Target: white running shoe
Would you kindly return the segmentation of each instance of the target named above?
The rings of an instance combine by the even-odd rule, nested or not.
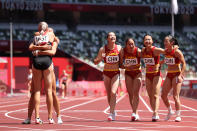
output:
[[[152,118],[152,122],[156,122],[160,119],[158,115],[157,116],[153,116]]]
[[[175,122],[181,122],[181,117],[179,116],[177,116],[175,120]]]
[[[54,124],[54,122],[53,118],[49,118],[48,121],[49,119],[49,124]]]
[[[173,111],[169,111],[165,119],[165,121],[168,121],[174,113]]]
[[[131,121],[138,121],[139,119],[139,115],[134,113],[132,113],[131,117]]]
[[[31,120],[28,118],[26,119],[21,123],[24,124],[31,124]]]
[[[36,118],[35,123],[36,124],[43,124],[43,122],[40,118]]]
[[[57,117],[57,122],[58,124],[62,124],[63,122],[61,118],[61,116]]]
[[[108,117],[108,121],[115,121],[115,119],[116,113],[114,112],[115,113],[110,113]]]

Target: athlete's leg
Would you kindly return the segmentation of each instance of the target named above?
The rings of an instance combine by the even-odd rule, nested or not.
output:
[[[114,113],[114,111],[116,103],[116,95],[119,84],[119,74],[115,75],[111,80],[111,91],[110,106],[110,113]]]
[[[152,100],[153,104],[152,103],[153,106],[153,116],[158,116],[159,102],[159,98],[160,90],[162,79],[160,76],[155,76],[153,79],[152,91],[153,97],[153,102]]]
[[[56,94],[56,79],[54,71],[52,74],[53,78],[52,85],[52,90],[53,100],[53,104],[55,111],[57,115],[58,118],[60,115],[60,104],[58,98]]]
[[[42,84],[42,71],[40,70],[38,70],[33,67],[32,69],[33,75],[34,76],[33,81],[34,95],[35,109],[35,118],[39,118],[39,113],[40,99],[40,92]]]
[[[63,89],[64,93],[64,97],[66,97],[67,93],[67,82],[64,86],[64,91]]]
[[[66,97],[65,96],[65,91],[64,93],[65,87],[65,85],[63,84],[61,84],[62,94],[62,98]]]
[[[152,105],[153,101],[152,103],[153,99],[152,90],[152,83],[150,79],[146,77],[146,81],[145,79],[146,84],[146,88],[149,98],[151,107],[153,110],[153,103]]]
[[[125,74],[125,80],[127,91],[128,91],[129,99],[132,110],[134,109],[133,104],[133,93],[134,95],[132,88],[133,90],[133,80],[129,75]]]
[[[136,76],[135,80],[134,78],[133,89],[133,94],[134,92],[133,97],[133,112],[136,114],[138,114],[137,110],[139,103],[139,92],[141,85],[142,81],[142,77],[140,73],[138,76]]]
[[[29,80],[28,83],[28,97],[32,96],[31,95],[31,90],[32,84],[32,80]]]
[[[23,124],[30,124],[31,123],[31,119],[33,111],[35,107],[34,103],[35,105],[34,100],[34,95],[33,82],[33,77],[32,80],[31,85],[30,83],[31,88],[30,93],[31,91],[30,96],[30,98],[28,104],[28,115],[27,119],[24,119],[26,120],[21,123]]]
[[[107,94],[108,105],[109,104],[110,106],[110,104],[111,94],[110,96],[111,92],[111,80],[108,76],[104,75],[103,74],[104,79],[104,83]]]
[[[53,76],[52,75],[53,71],[52,64],[49,68],[43,71],[44,84],[45,86],[46,97],[48,112],[48,118],[51,119],[52,119],[52,114],[53,104],[52,89]]]
[[[162,92],[161,97],[166,107],[169,108],[170,106],[169,100],[168,99],[168,95],[170,91],[172,88],[172,82],[171,81],[167,76],[163,84]]]
[[[175,102],[176,114],[178,116],[180,116],[181,105],[180,101],[180,97],[179,97],[181,89],[182,82],[177,82],[177,77],[176,77],[172,79],[174,80],[172,82],[173,90],[173,97]]]

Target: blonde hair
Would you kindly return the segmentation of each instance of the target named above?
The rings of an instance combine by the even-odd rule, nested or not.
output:
[[[48,29],[48,24],[45,22],[40,22],[39,25],[41,30],[40,31],[41,35],[42,34]]]

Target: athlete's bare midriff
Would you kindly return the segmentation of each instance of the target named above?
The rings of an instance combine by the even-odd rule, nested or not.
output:
[[[105,71],[115,71],[119,70],[119,63],[111,64],[109,64],[105,63],[104,68]]]
[[[168,65],[168,67],[167,71],[170,72],[180,72],[181,70],[181,69],[180,65]]]
[[[146,65],[146,73],[154,73],[159,71],[160,69],[159,70],[160,65],[159,64],[155,65],[151,66],[153,65]]]

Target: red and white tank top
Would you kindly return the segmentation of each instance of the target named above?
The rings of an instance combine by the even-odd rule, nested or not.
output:
[[[165,52],[165,56],[164,60],[165,64],[170,65],[179,65],[181,62],[178,57],[175,57],[175,49],[174,49],[170,52],[167,51],[169,50],[165,50],[166,54]]]
[[[149,52],[146,51],[146,47],[145,49],[143,53],[142,52],[144,62],[146,66],[154,66],[158,64],[159,64],[160,58],[160,56],[154,56],[153,52],[154,52],[155,47],[154,45],[151,49],[151,51]]]
[[[119,52],[116,44],[115,47],[113,50],[108,49],[106,44],[105,46],[105,50],[104,63],[109,64],[115,64],[119,62],[119,53],[121,52]]]
[[[129,71],[131,70],[129,69],[136,70],[140,70],[140,57],[138,55],[138,51],[137,53],[138,48],[136,46],[134,50],[132,53],[127,52],[126,48],[124,48],[124,54],[123,58],[124,58],[125,69]]]

